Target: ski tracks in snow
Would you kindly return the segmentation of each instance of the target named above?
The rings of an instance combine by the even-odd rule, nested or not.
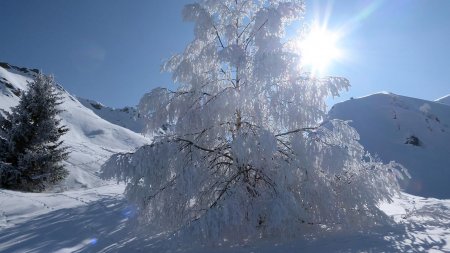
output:
[[[0,190],[0,228],[10,227],[16,224],[30,220],[40,215],[67,208],[73,208],[81,206],[87,206],[95,202],[103,204],[100,200],[109,198],[120,199],[123,191],[123,186],[110,184],[89,189],[73,191],[69,191],[61,193],[31,193],[17,192],[6,190]]]

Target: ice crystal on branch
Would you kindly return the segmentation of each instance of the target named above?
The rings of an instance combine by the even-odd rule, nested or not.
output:
[[[184,19],[195,23],[195,37],[182,54],[173,56],[162,68],[170,73],[179,87],[173,91],[159,87],[143,97],[139,106],[148,121],[148,131],[155,134],[154,143],[131,154],[121,154],[113,157],[103,166],[104,178],[114,178],[127,182],[126,196],[139,205],[142,216],[155,231],[183,231],[197,238],[214,239],[242,239],[254,237],[298,234],[302,230],[318,225],[346,227],[359,227],[386,219],[376,207],[379,200],[388,199],[396,189],[396,180],[393,172],[398,166],[394,163],[386,165],[373,160],[358,142],[359,136],[345,121],[327,120],[325,99],[349,88],[349,83],[345,78],[333,77],[318,78],[307,75],[300,68],[301,59],[300,52],[294,51],[286,43],[282,43],[287,25],[302,18],[304,7],[303,1],[293,0],[206,0],[186,6],[183,13]]]

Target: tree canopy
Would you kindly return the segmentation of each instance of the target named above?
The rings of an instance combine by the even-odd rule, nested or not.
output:
[[[173,81],[179,85],[176,90],[158,88],[143,96],[138,109],[147,117],[147,130],[155,135],[153,144],[141,148],[134,153],[114,155],[103,167],[103,176],[127,182],[126,194],[129,200],[137,204],[144,220],[154,231],[171,231],[186,232],[196,238],[240,240],[253,237],[292,235],[317,226],[358,228],[387,219],[377,208],[378,201],[389,198],[397,189],[396,177],[402,167],[394,163],[384,164],[372,158],[358,142],[359,135],[346,121],[327,119],[326,98],[349,88],[348,79],[338,77],[314,77],[301,68],[302,53],[285,39],[286,27],[304,16],[304,2],[299,0],[205,0],[184,6],[183,18],[194,23],[195,38],[182,53],[174,56],[167,61],[163,69],[172,73]]]
[[[69,130],[65,126],[61,125],[61,120],[57,115],[62,111],[59,108],[62,99],[53,79],[54,78],[38,74],[32,83],[30,83],[26,92],[21,96],[19,104],[11,109],[11,112],[3,111],[4,116],[0,115],[0,187],[4,188],[31,191],[41,191],[65,178],[68,173],[61,162],[65,160],[68,155],[67,148],[62,146],[63,142],[59,138]]]

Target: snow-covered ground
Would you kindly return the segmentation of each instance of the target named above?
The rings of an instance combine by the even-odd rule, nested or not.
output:
[[[380,205],[382,209],[396,221],[396,225],[375,227],[362,232],[344,233],[338,232],[288,240],[264,240],[236,245],[225,244],[221,246],[200,245],[180,245],[167,235],[148,235],[143,228],[139,227],[133,217],[135,210],[122,199],[121,195],[123,185],[108,185],[86,190],[36,194],[22,193],[0,190],[0,252],[169,252],[307,252],[450,252],[450,200],[429,199],[405,194],[396,198],[393,203]]]
[[[112,153],[128,151],[148,142],[143,136],[111,123],[118,117],[121,121],[134,118],[127,113],[121,113],[108,108],[99,110],[89,106],[94,101],[84,100],[81,104],[78,99],[63,91],[65,100],[63,107],[66,111],[62,115],[63,121],[71,130],[64,138],[66,144],[70,146],[72,151],[67,166],[71,174],[62,186],[46,193],[24,193],[0,189],[0,252],[194,252],[450,252],[450,200],[419,197],[407,194],[398,195],[392,203],[381,203],[380,208],[396,223],[391,226],[380,226],[357,232],[334,232],[282,240],[263,240],[232,245],[225,242],[220,246],[187,244],[181,244],[166,234],[150,235],[135,219],[136,209],[125,201],[122,195],[125,186],[100,180],[97,175],[101,165]],[[336,105],[332,112],[333,116],[353,120],[353,125],[361,132],[361,142],[385,160],[397,160],[408,166],[414,181],[421,180],[421,190],[417,193],[450,197],[449,161],[450,106],[438,103],[388,94],[378,94]],[[6,109],[17,104],[19,94],[35,74],[32,70],[0,64],[0,108]],[[405,144],[406,139],[413,134],[418,137],[420,146]],[[416,188],[407,188],[411,191]]]

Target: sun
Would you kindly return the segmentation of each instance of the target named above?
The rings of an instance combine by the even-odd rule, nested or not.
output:
[[[338,33],[328,30],[326,26],[321,26],[315,25],[310,29],[309,33],[305,36],[299,41],[299,45],[302,58],[302,66],[310,69],[312,75],[318,75],[323,74],[332,63],[338,60],[342,57],[342,53],[338,46],[339,39],[340,37]]]

